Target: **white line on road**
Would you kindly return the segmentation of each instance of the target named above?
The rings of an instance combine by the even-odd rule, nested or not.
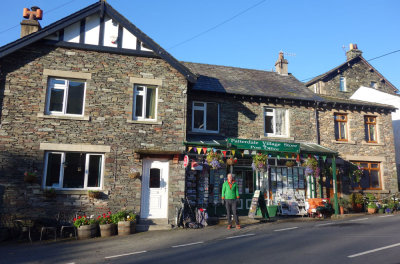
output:
[[[193,245],[205,243],[202,241],[199,242],[195,242],[186,244],[179,245],[171,246],[173,248],[181,247]]]
[[[111,256],[105,257],[105,259],[115,258],[125,256],[138,254],[142,253],[146,253],[148,251],[138,251],[140,252],[135,252],[123,254]]]
[[[273,231],[277,232],[289,230],[296,229],[299,227],[290,227],[292,228],[288,228],[275,230]]]
[[[360,218],[362,219],[358,219],[348,220],[353,222],[356,221],[361,221],[368,220],[368,218]]]
[[[348,258],[352,258],[367,254],[368,254],[379,251],[386,249],[395,247],[400,246],[400,243],[396,243],[398,244],[394,244],[387,246],[375,249],[367,251],[352,255],[348,256]]]
[[[242,237],[253,236],[256,234],[245,234],[243,235],[233,236],[225,238],[226,239],[238,238]]]
[[[318,226],[323,226],[335,224],[332,222],[331,223],[327,223],[315,225]]]
[[[391,217],[395,215],[385,215],[381,216],[378,216],[382,218],[387,217]]]

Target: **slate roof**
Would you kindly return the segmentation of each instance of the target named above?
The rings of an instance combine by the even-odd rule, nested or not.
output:
[[[197,81],[192,89],[202,91],[208,91],[222,93],[245,95],[270,97],[312,101],[323,101],[323,99],[311,91],[301,82],[291,75],[281,75],[275,72],[240,68],[187,62],[182,63],[198,76]]]
[[[360,55],[355,57],[348,61],[347,61],[332,69],[327,72],[317,76],[304,84],[307,86],[309,86],[321,80],[322,80],[332,74],[338,74],[336,70],[349,67],[349,65],[356,63],[360,61],[366,64],[367,66],[368,67],[372,69],[393,88],[394,92],[396,92],[399,90],[388,80],[377,70],[366,60],[364,59],[362,55]]]
[[[385,108],[393,110],[398,109],[391,105],[377,103],[364,101],[360,100],[350,99],[346,99],[340,98],[324,95],[320,95],[321,99],[322,97],[326,103],[328,103],[347,104],[361,106],[368,106],[381,108]]]

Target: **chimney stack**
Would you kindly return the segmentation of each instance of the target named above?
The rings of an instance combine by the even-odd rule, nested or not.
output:
[[[362,51],[358,49],[357,44],[350,43],[349,48],[350,48],[349,51],[346,52],[347,60],[348,61],[354,58],[362,55]]]
[[[279,57],[275,64],[275,68],[276,72],[282,75],[288,75],[288,62],[285,58],[284,60],[284,55],[282,51],[280,52],[279,53]]]
[[[43,15],[43,11],[38,7],[37,6],[33,6],[30,11],[28,8],[24,8],[23,11],[23,17],[29,19],[22,20],[21,25],[21,38],[26,36],[32,33],[39,31],[41,28],[40,23],[36,20],[41,20]]]

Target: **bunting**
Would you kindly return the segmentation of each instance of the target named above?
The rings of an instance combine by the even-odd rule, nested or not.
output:
[[[279,161],[280,159],[280,155],[278,153],[277,158]]]
[[[235,155],[235,150],[231,150],[232,157],[233,156]]]
[[[198,147],[197,150],[198,154],[201,154],[202,150],[201,147]]]
[[[241,151],[241,154],[243,158],[244,156],[244,151]]]
[[[197,152],[197,148],[195,147],[193,147],[194,152]]]
[[[322,156],[324,163],[326,160],[327,156]]]
[[[288,159],[288,154],[285,154],[286,159]]]
[[[222,151],[222,152],[224,156],[225,158],[226,156],[227,151]]]
[[[202,148],[204,153],[205,155],[207,152],[207,148],[205,147]]]
[[[300,155],[298,154],[297,153],[296,162],[300,162]]]
[[[188,152],[189,152],[194,148],[190,146],[189,146],[188,148]]]

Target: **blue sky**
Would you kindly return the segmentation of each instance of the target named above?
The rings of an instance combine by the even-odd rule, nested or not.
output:
[[[366,60],[400,49],[400,0],[331,1],[311,0],[204,0],[200,1],[180,0],[108,0],[107,2],[179,60],[265,70],[271,70],[281,50],[296,56],[286,56],[289,62],[289,71],[300,80],[305,80],[325,72],[345,61],[344,45],[347,51],[350,43],[357,43]],[[94,0],[15,0],[2,3],[2,14],[0,18],[0,46],[19,38],[20,29],[19,24],[22,19],[22,8],[36,5],[45,11],[41,25],[45,26],[97,1]],[[400,90],[400,51],[369,62]],[[180,45],[175,46],[231,18],[254,5],[257,6],[212,30]]]

